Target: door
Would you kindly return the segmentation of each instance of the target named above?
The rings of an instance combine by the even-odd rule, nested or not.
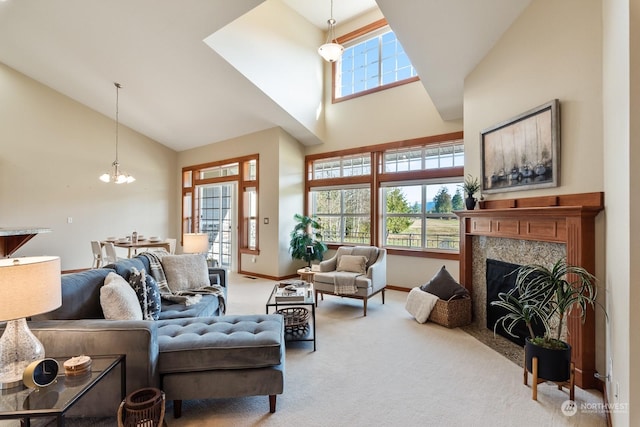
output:
[[[236,236],[233,232],[236,213],[235,183],[224,183],[197,186],[199,213],[199,231],[209,235],[209,250],[206,258],[212,261],[213,265],[221,266],[229,269],[233,269],[232,263]]]

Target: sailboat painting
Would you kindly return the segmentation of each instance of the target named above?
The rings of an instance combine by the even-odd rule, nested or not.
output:
[[[559,186],[560,138],[559,100],[555,99],[533,109],[481,131],[482,179],[482,193],[492,193],[525,190]]]

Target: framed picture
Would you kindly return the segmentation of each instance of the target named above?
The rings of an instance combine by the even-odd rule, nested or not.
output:
[[[481,151],[482,161],[481,168],[483,193],[492,193],[525,190],[559,186],[560,142],[559,102],[555,99],[542,105],[487,129],[481,131]]]

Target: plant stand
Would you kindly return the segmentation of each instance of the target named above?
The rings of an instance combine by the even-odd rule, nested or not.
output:
[[[558,387],[558,390],[562,390],[563,387],[567,387],[569,390],[569,394],[570,400],[575,400],[575,379],[574,370],[575,372],[574,362],[570,362],[570,376],[568,381],[559,382],[555,382]],[[548,380],[538,377],[538,358],[533,356],[532,361],[532,399],[537,401],[537,385],[543,382],[547,382]],[[528,385],[528,373],[525,361],[524,368],[524,385]]]

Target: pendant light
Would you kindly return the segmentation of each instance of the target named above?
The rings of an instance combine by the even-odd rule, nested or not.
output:
[[[335,31],[336,20],[333,17],[333,0],[331,0],[330,18],[327,22],[329,27],[328,30],[327,39],[325,43],[319,47],[318,52],[325,60],[332,63],[338,60],[344,51],[344,47],[336,42]]]
[[[104,173],[99,178],[102,182],[108,183],[112,182],[118,184],[127,183],[131,183],[135,181],[134,177],[120,170],[119,166],[120,166],[118,158],[118,141],[119,119],[119,90],[121,87],[120,83],[114,82],[116,89],[116,127],[115,150],[115,159],[112,165],[113,168],[111,173]]]

